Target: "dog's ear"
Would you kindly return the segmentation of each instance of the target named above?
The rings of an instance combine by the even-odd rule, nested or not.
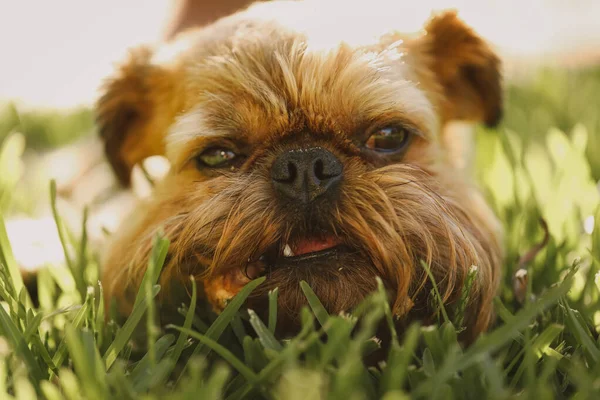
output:
[[[442,102],[440,106],[442,113],[442,117],[445,121],[456,120],[480,121],[489,126],[496,126],[502,117],[501,65],[499,59],[485,41],[459,19],[454,11],[448,11],[432,18],[425,27],[426,35],[422,37],[421,45],[426,57],[427,62],[442,90]]]
[[[176,111],[175,80],[170,69],[152,62],[153,51],[146,46],[131,51],[127,60],[119,66],[114,76],[108,79],[102,89],[102,94],[96,105],[96,120],[100,135],[105,145],[105,153],[120,183],[125,186],[129,186],[131,182],[131,171],[135,164],[153,155],[164,155],[165,149],[164,137]]]

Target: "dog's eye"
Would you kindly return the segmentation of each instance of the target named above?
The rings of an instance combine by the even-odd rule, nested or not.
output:
[[[366,141],[365,145],[368,149],[380,152],[388,153],[397,152],[405,148],[409,141],[410,137],[410,133],[407,129],[400,126],[390,126],[378,130],[371,135]]]
[[[230,149],[218,147],[212,147],[203,151],[197,158],[198,163],[203,167],[217,168],[224,167],[231,165],[237,157],[237,154],[230,150]]]

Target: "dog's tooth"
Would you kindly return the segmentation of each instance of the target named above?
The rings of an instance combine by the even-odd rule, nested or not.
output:
[[[286,257],[290,257],[294,256],[294,252],[293,254],[291,247],[290,248],[289,244],[286,244],[283,250],[283,255]]]

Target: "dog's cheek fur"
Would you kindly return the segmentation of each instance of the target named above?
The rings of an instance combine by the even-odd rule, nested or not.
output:
[[[159,298],[165,304],[178,305],[181,286],[185,287],[190,275],[200,281],[212,278],[241,267],[275,241],[280,230],[277,223],[270,186],[265,186],[266,179],[260,177],[224,175],[209,181],[202,182],[184,174],[172,174],[160,183],[151,199],[139,205],[130,217],[124,221],[118,233],[114,238],[104,262],[103,282],[107,297],[114,297],[122,314],[129,314],[152,252],[153,237],[161,230],[170,241],[169,251],[160,278],[162,288]],[[272,221],[271,225],[265,225],[265,221]]]
[[[470,293],[470,301],[466,311],[467,329],[464,336],[468,341],[487,328],[492,316],[492,299],[496,292],[499,282],[502,255],[501,232],[490,210],[483,202],[478,202],[478,192],[449,168],[443,171],[428,171],[408,165],[395,165],[375,171],[364,182],[376,182],[378,188],[365,188],[363,192],[371,194],[370,204],[379,204],[380,209],[386,203],[393,208],[393,212],[369,212],[369,216],[377,215],[380,223],[390,225],[388,232],[396,231],[400,240],[392,234],[378,237],[383,248],[392,249],[397,253],[396,257],[411,260],[399,268],[394,264],[386,264],[387,272],[381,276],[395,277],[386,282],[396,282],[397,288],[394,309],[398,315],[404,315],[408,310],[407,319],[420,319],[430,323],[437,310],[431,308],[430,290],[431,284],[420,262],[426,262],[431,269],[446,307],[452,310],[460,297],[469,269],[473,266],[477,267],[477,278]],[[406,298],[410,299],[413,306],[410,310],[406,308]],[[403,279],[409,281],[407,290]]]

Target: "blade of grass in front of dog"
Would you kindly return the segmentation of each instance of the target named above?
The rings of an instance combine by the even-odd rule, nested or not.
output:
[[[30,349],[25,339],[4,308],[0,306],[0,328],[2,333],[6,338],[12,349],[19,359],[23,361],[26,365],[33,382],[37,386],[40,381],[47,378],[47,374],[43,372]]]
[[[552,342],[563,330],[564,326],[556,324],[551,324],[540,334],[532,341],[529,350],[532,355],[535,355],[535,361],[542,357],[542,354],[547,352],[548,348]],[[515,386],[519,380],[523,373],[527,364],[522,362],[511,380],[511,386]]]
[[[84,207],[82,222],[81,231],[81,237],[79,245],[78,260],[76,271],[79,276],[75,280],[76,282],[80,282],[83,286],[87,286],[85,279],[85,271],[87,263],[87,244],[88,240],[87,227],[88,216],[89,212],[88,207]]]
[[[351,333],[355,326],[353,322],[341,316],[331,316],[328,321],[327,336],[327,340],[324,344],[319,357],[319,364],[323,369],[327,367],[332,360],[341,360],[345,353],[348,343],[351,339]]]
[[[14,380],[14,389],[15,397],[20,400],[30,399],[33,400],[37,398],[36,391],[29,380],[24,376],[17,376]]]
[[[74,280],[76,288],[80,295],[82,300],[85,298],[86,288],[85,282],[81,280],[82,275],[76,270],[77,266],[74,264],[69,252],[64,223],[58,212],[57,203],[57,194],[56,181],[51,179],[50,186],[50,192],[51,208],[61,246],[64,254],[65,262]]]
[[[78,329],[82,326],[84,322],[90,306],[89,301],[85,301],[81,306],[75,316],[71,322],[71,324],[74,328]],[[67,347],[66,338],[63,338],[59,345],[57,350],[52,359],[55,368],[60,368],[66,357],[67,353]],[[51,378],[55,376],[53,371],[50,375]]]
[[[102,284],[99,280],[97,283],[98,297],[98,303],[94,309],[96,314],[94,326],[98,336],[98,347],[102,348],[105,338],[106,333],[105,330],[105,325],[106,321],[105,318],[104,299],[103,288]]]
[[[242,289],[231,301],[207,330],[204,336],[212,340],[217,341],[247,298],[253,290],[265,281],[266,277],[262,277],[252,281],[245,285]],[[193,356],[197,355],[202,351],[204,346],[201,341],[194,350]]]
[[[295,337],[289,343],[267,366],[260,371],[257,381],[253,384],[248,382],[226,398],[226,400],[232,400],[245,399],[257,384],[267,381],[276,381],[276,375],[281,374],[282,370],[282,365],[291,360],[297,359],[302,351],[309,347],[319,340],[323,334],[323,330],[316,332],[303,328],[301,332]],[[310,328],[311,323],[303,325]]]
[[[69,400],[76,400],[82,398],[82,392],[81,386],[77,377],[75,373],[71,369],[63,368],[59,370],[58,380],[62,389],[63,397]]]
[[[148,267],[144,275],[134,303],[134,307],[147,298],[147,294],[145,290],[149,281],[153,287],[157,283],[165,261],[170,241],[159,231],[154,238],[151,256],[148,262]]]
[[[197,287],[196,280],[192,277],[190,277],[192,288],[192,294],[189,308],[185,317],[183,328],[190,330],[191,328],[195,312],[197,300]],[[176,362],[178,361],[181,355],[188,337],[188,336],[185,332],[181,332],[178,338],[173,352],[171,356],[171,359]]]
[[[75,371],[85,391],[87,398],[98,399],[103,399],[107,397],[108,392],[105,380],[105,369],[94,341],[93,334],[87,330],[81,331],[77,330],[71,325],[67,324],[65,328],[65,334],[67,345]]]
[[[115,363],[107,374],[107,380],[109,383],[111,390],[112,397],[133,400],[141,397],[134,390],[130,377],[126,371],[126,363],[119,360],[120,361]]]
[[[53,362],[52,358],[48,351],[47,344],[43,343],[40,334],[35,334],[37,335],[32,335],[30,342],[32,346],[37,351],[39,358],[40,356],[48,368],[48,374],[55,373],[57,372],[57,369]]]
[[[478,267],[472,265],[467,274],[466,280],[461,292],[461,296],[457,304],[458,304],[457,310],[454,314],[454,324],[458,330],[463,328],[465,310],[470,300],[470,296],[473,284],[475,282],[478,271]]]
[[[567,320],[570,324],[572,328],[571,331],[582,345],[593,362],[596,363],[600,360],[600,350],[590,337],[589,333],[580,323],[576,317],[574,312],[565,301],[563,305],[567,312]]]
[[[35,332],[37,335],[37,330],[39,327],[43,317],[43,313],[39,312],[34,316],[33,320],[28,324],[23,334],[23,336],[26,342],[29,343],[31,337]]]
[[[537,358],[541,358],[543,354],[547,354],[551,344],[564,330],[564,326],[554,323],[551,324],[534,339],[532,345],[532,351],[536,356]]]
[[[0,213],[0,266],[4,265],[7,269],[10,281],[8,282],[13,289],[15,294],[19,293],[24,287],[24,282],[13,254],[11,246],[6,229],[4,219],[2,213]],[[28,293],[27,292],[27,305],[31,307],[32,303]]]
[[[121,329],[117,333],[113,341],[107,350],[103,358],[107,369],[108,371],[117,358],[118,354],[124,349],[126,345],[147,309],[149,304],[160,291],[160,285],[154,285],[152,292],[152,296],[149,298],[144,297],[133,309],[129,317]]]
[[[438,287],[434,277],[428,264],[421,260],[421,265],[425,270],[432,284],[434,292],[436,296],[443,318],[446,323],[450,322],[448,315],[445,308],[443,299],[438,289]]]
[[[158,279],[159,275],[160,274],[155,272],[163,266],[168,249],[168,242],[164,243],[160,243],[161,239],[158,235],[155,239],[155,245],[144,277],[148,276],[150,279],[144,280],[138,294],[142,292],[144,293],[148,306],[146,314],[146,334],[147,338],[149,363],[150,362],[154,367],[156,363],[155,350],[155,343],[157,339],[158,329],[156,326],[155,315],[155,305],[152,294],[152,288]]]
[[[217,341],[226,328],[230,323],[252,291],[267,279],[263,276],[250,282],[244,286],[219,315],[206,331],[205,336],[215,341]],[[191,362],[195,357],[201,354],[205,357],[210,352],[210,348],[205,349],[204,345],[201,341],[197,345],[177,381],[178,384]]]
[[[417,346],[421,327],[417,324],[411,324],[404,334],[404,340],[401,346],[397,344],[392,344],[385,369],[383,370],[383,374],[381,380],[381,394],[395,390],[401,390],[404,386],[404,382],[408,373],[408,367],[412,358],[414,357],[414,352]]]
[[[175,342],[175,336],[171,334],[167,334],[158,339],[154,347],[155,348],[154,361],[150,361],[150,353],[146,353],[142,359],[137,364],[129,376],[134,388],[137,393],[144,391],[151,386],[162,383],[162,382],[151,381],[153,376],[156,378],[155,374],[160,370],[164,369],[166,365],[174,366],[175,362],[171,359],[168,364],[163,362],[164,358],[172,344]]]
[[[258,381],[258,376],[230,351],[228,349],[206,335],[202,335],[189,329],[173,325],[169,325],[168,328],[174,329],[180,332],[182,332],[192,337],[217,353],[222,358],[226,361],[243,376],[249,383],[254,384]]]
[[[264,324],[256,314],[254,311],[249,309],[248,312],[250,316],[250,323],[254,329],[263,347],[279,352],[282,348],[280,343],[275,338],[271,332]]]
[[[282,370],[281,366],[286,363],[298,358],[300,353],[322,337],[323,333],[323,328],[319,331],[315,332],[314,327],[314,314],[307,308],[303,307],[301,311],[302,329],[284,348],[281,352],[274,357],[260,372],[258,382],[270,381],[271,382],[275,381]],[[248,396],[255,386],[247,382],[244,385],[238,388],[225,399],[227,400],[236,400],[248,398]]]
[[[269,299],[269,308],[268,327],[269,331],[274,335],[276,327],[277,321],[278,299],[278,288],[274,288],[276,289],[271,290],[268,295]]]
[[[388,328],[390,332],[392,343],[398,344],[398,337],[396,328],[393,321],[393,317],[390,306],[388,302],[388,298],[383,282],[380,277],[376,277],[377,285],[378,289],[377,289],[381,299],[385,314],[386,321]]]
[[[44,396],[45,400],[63,400],[65,397],[61,392],[59,388],[48,381],[42,381],[41,384],[41,391]]]
[[[245,337],[247,336],[243,321],[240,315],[240,312],[233,317],[233,318],[230,323],[232,330],[240,345],[243,345]],[[205,333],[206,331],[202,332],[199,333]]]
[[[549,290],[535,302],[519,311],[514,317],[509,324],[504,325],[489,334],[481,336],[465,353],[460,365],[461,369],[473,365],[481,354],[486,352],[490,353],[496,350],[517,336],[519,332],[527,326],[531,321],[537,315],[549,307],[559,302],[561,298],[567,294],[570,289],[572,282],[572,275],[570,275],[559,285]]]
[[[151,369],[151,374],[144,379],[145,380],[140,381],[138,385],[134,386],[134,390],[138,392],[138,393],[142,393],[153,389],[159,387],[162,383],[168,379],[171,372],[176,364],[174,361],[169,358],[164,358],[157,363],[156,366]]]
[[[309,305],[318,321],[322,326],[326,326],[327,321],[329,318],[329,314],[310,286],[308,284],[306,281],[302,280],[300,283],[301,288],[304,294],[308,301]]]
[[[485,356],[480,364],[482,371],[490,388],[489,393],[493,393],[500,398],[507,398],[505,390],[503,390],[504,384],[504,378],[502,368],[493,361],[489,355]]]

